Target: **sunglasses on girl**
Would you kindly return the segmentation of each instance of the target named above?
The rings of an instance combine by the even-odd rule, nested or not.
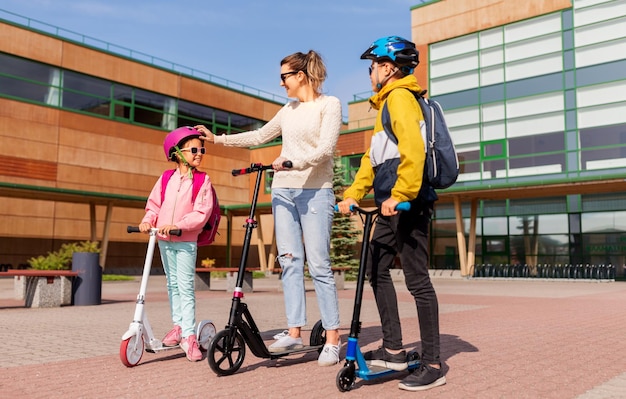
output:
[[[202,147],[190,147],[188,148],[183,148],[179,151],[189,151],[194,155],[200,152],[200,154],[204,155],[206,152],[206,148]]]

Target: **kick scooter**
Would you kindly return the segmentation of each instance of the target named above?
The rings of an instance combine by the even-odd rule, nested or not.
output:
[[[275,359],[289,355],[314,351],[321,351],[326,340],[325,331],[322,326],[321,321],[317,321],[312,330],[310,340],[310,345],[302,348],[281,352],[270,352],[264,343],[258,328],[254,321],[246,303],[242,302],[243,294],[242,288],[249,247],[253,229],[257,227],[257,223],[254,219],[257,202],[263,171],[272,169],[272,165],[264,165],[257,163],[245,169],[234,169],[231,175],[236,176],[253,173],[257,173],[253,198],[248,219],[246,221],[246,230],[236,284],[234,289],[229,320],[224,330],[219,331],[209,342],[207,357],[210,368],[219,376],[231,375],[238,371],[243,363],[246,352],[246,344],[257,358]],[[287,168],[291,168],[292,164],[289,160],[282,164]]]
[[[366,264],[367,254],[369,250],[369,240],[372,227],[379,213],[379,209],[376,209],[368,211],[357,206],[351,205],[350,210],[358,212],[363,222],[363,238],[361,248],[360,263],[357,278],[354,309],[348,341],[346,353],[346,361],[344,366],[338,373],[336,379],[336,384],[339,391],[344,392],[351,390],[354,385],[356,377],[366,380],[370,380],[388,375],[399,371],[378,366],[368,365],[365,360],[358,344],[358,338],[361,328],[360,316],[366,271]],[[418,353],[412,351],[407,354],[408,371],[419,367],[420,363]],[[403,202],[396,205],[396,210],[401,211],[408,211],[410,208],[410,202]],[[334,210],[339,211],[336,205]]]
[[[143,271],[139,294],[138,293],[133,320],[130,324],[129,329],[123,334],[120,349],[120,358],[122,363],[128,367],[132,367],[138,364],[142,357],[144,350],[153,353],[178,348],[180,346],[164,347],[160,339],[155,338],[149,322],[144,308],[147,285],[150,274],[154,251],[156,244],[158,228],[151,228],[149,232],[150,236]],[[216,329],[213,323],[209,320],[203,320],[197,325],[196,335],[200,349],[206,351],[209,341],[215,334]],[[139,227],[127,226],[127,233],[133,233],[140,232]],[[180,236],[182,230],[171,230],[170,234]]]

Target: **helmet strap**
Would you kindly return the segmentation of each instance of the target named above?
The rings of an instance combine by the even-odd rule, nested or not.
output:
[[[193,170],[196,168],[189,164],[182,153],[182,152],[178,146],[175,146],[175,151],[178,157],[179,161],[179,163],[182,163],[187,169],[187,173],[189,178],[193,178]]]
[[[392,72],[381,81],[379,78],[378,72],[378,68],[376,68],[376,79],[378,83],[377,82],[376,87],[379,91],[382,88],[385,83],[399,71],[398,67],[394,65]]]

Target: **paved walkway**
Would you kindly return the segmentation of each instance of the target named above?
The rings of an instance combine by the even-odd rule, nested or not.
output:
[[[340,394],[335,383],[336,376],[343,364],[324,368],[317,366],[315,353],[270,360],[257,358],[248,350],[242,368],[232,376],[217,377],[205,361],[190,364],[179,349],[156,354],[146,353],[135,368],[124,368],[119,358],[120,340],[132,319],[139,282],[104,282],[103,303],[97,306],[72,306],[47,309],[23,308],[23,302],[13,300],[12,279],[0,278],[0,393],[3,398],[299,398],[350,398],[373,397],[402,398],[561,398],[598,399],[626,397],[626,284],[617,282],[506,280],[443,278],[433,278],[440,302],[441,348],[448,384],[442,387],[419,393],[400,391],[396,383],[407,374],[398,373],[386,378],[370,381],[359,380],[351,391]],[[282,297],[276,278],[255,280],[255,292],[244,296],[255,320],[268,339],[285,326]],[[160,338],[170,327],[169,310],[163,276],[151,276],[146,308],[155,333]],[[198,319],[212,319],[220,331],[226,323],[232,296],[221,289],[196,293]],[[375,349],[380,343],[379,322],[371,292],[368,286],[361,317],[363,326],[359,342],[363,350]],[[405,348],[420,347],[414,305],[402,282],[398,282]],[[348,334],[354,296],[354,283],[347,283],[347,289],[339,292],[344,343]],[[309,328],[319,318],[313,290],[308,290]],[[212,287],[225,288],[225,281],[212,281]]]

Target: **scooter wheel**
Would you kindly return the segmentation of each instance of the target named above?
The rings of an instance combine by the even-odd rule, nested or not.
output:
[[[202,321],[198,326],[198,330],[197,335],[199,346],[202,351],[207,351],[208,349],[210,340],[215,336],[216,332],[215,326],[212,322],[208,322]]]
[[[133,367],[137,365],[141,359],[144,351],[144,341],[142,335],[134,335],[122,341],[120,347],[120,357],[121,361],[125,366],[129,367]]]
[[[346,366],[341,369],[338,373],[336,379],[336,385],[340,392],[346,392],[352,389],[356,378],[354,365]]]
[[[229,329],[219,331],[211,340],[208,349],[207,357],[210,368],[219,376],[224,376],[234,374],[241,366],[245,357],[245,343],[243,338],[238,331],[231,332]]]
[[[323,346],[326,341],[326,332],[322,325],[321,320],[318,320],[313,327],[311,332],[310,339],[310,346]],[[320,348],[320,353],[323,348]]]

